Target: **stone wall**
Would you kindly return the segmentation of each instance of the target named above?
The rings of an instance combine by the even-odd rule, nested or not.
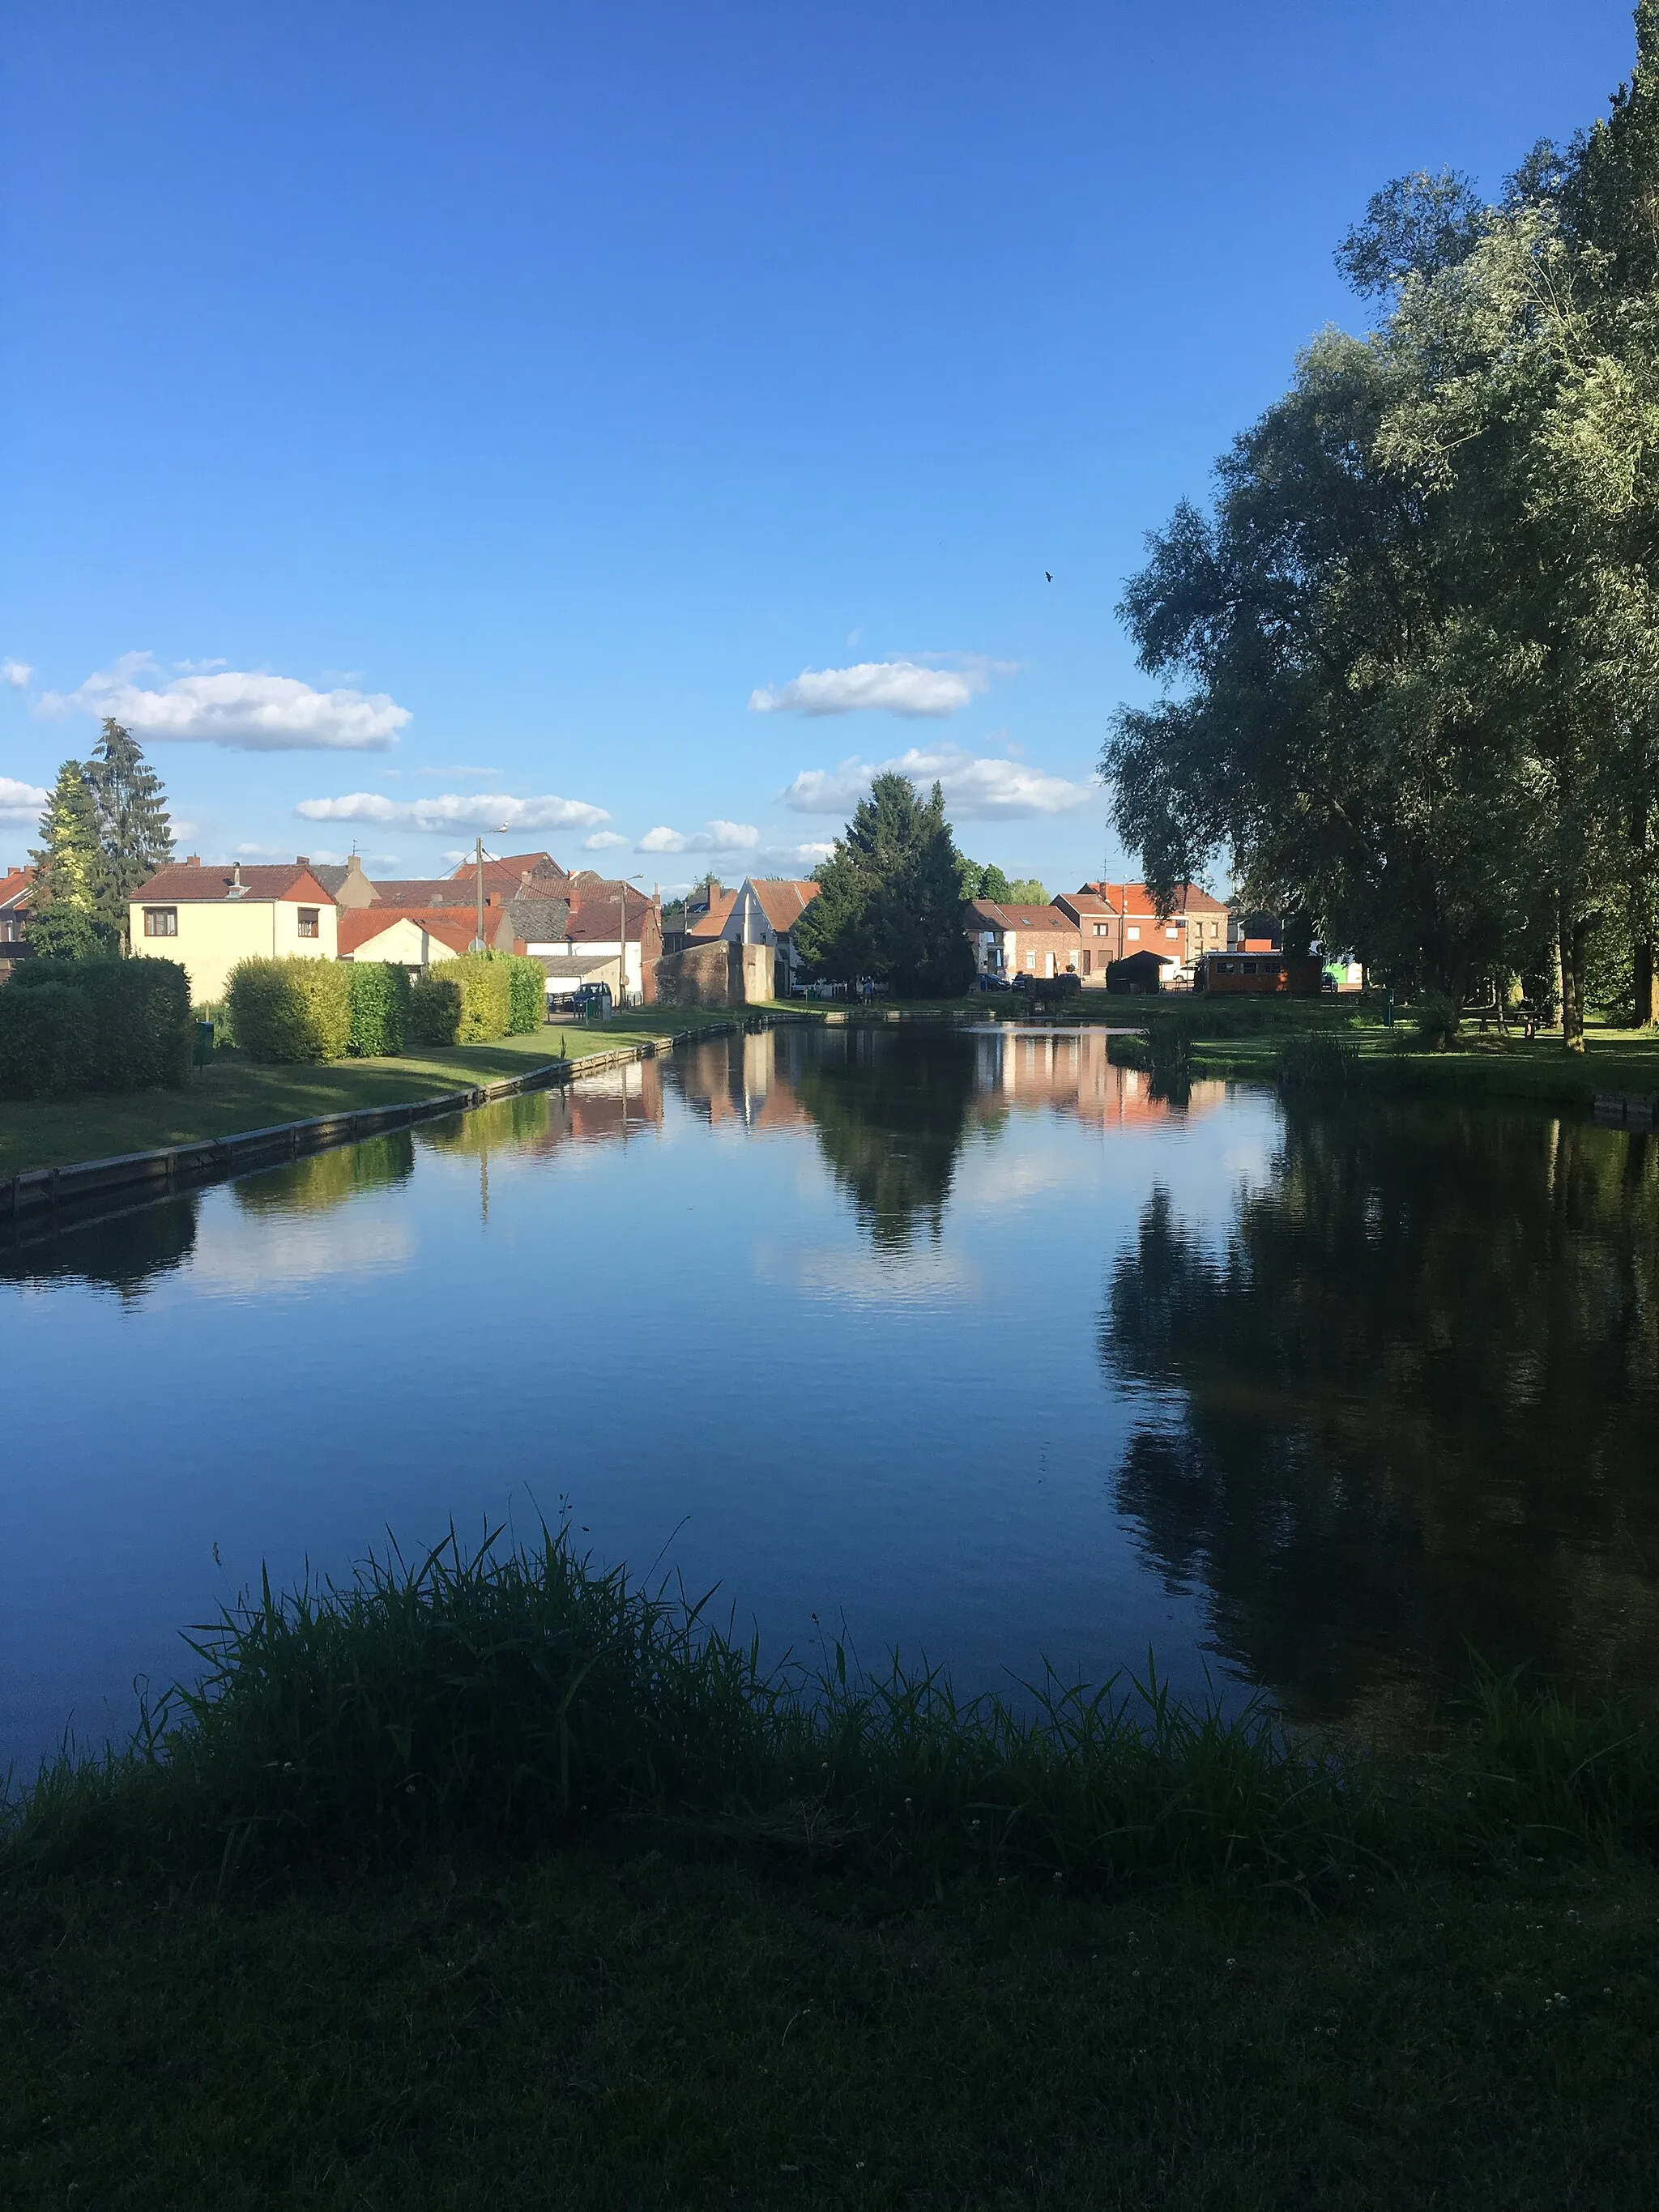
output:
[[[667,1006],[696,1006],[727,1009],[769,1001],[774,995],[774,954],[771,947],[761,945],[743,945],[718,939],[687,946],[684,951],[657,960],[653,969],[658,1001]]]

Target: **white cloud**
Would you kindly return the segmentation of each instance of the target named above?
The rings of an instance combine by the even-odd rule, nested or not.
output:
[[[31,665],[11,657],[0,658],[0,679],[11,688],[22,689],[27,687],[34,672]]]
[[[842,669],[809,670],[777,689],[757,689],[750,695],[749,709],[759,713],[792,712],[811,717],[879,709],[908,718],[946,716],[956,712],[987,688],[984,663],[972,662],[959,667],[935,667],[909,659],[860,664]]]
[[[128,653],[111,671],[94,673],[73,692],[44,694],[37,712],[58,716],[74,709],[121,721],[137,736],[152,740],[210,743],[240,750],[382,750],[392,744],[411,714],[385,693],[367,694],[349,687],[320,691],[296,678],[225,669],[215,663],[197,664],[169,681],[149,686],[137,679],[157,671],[149,653]]]
[[[525,799],[501,794],[442,794],[410,802],[397,802],[383,794],[361,792],[334,798],[301,800],[295,808],[296,815],[309,821],[355,822],[436,832],[470,830],[484,831],[589,829],[610,819],[605,809],[549,794]]]
[[[717,819],[708,823],[704,830],[690,835],[663,825],[650,829],[635,848],[641,853],[722,853],[750,851],[759,845],[759,831],[756,826]]]
[[[915,749],[879,763],[846,759],[834,770],[811,769],[800,771],[780,796],[791,810],[811,814],[849,814],[878,773],[895,772],[908,777],[925,790],[939,781],[951,814],[963,818],[1009,819],[1065,813],[1098,800],[1099,792],[1015,760],[979,757],[951,744],[925,750]]]
[[[596,852],[627,847],[629,841],[626,836],[614,831],[597,831],[583,841],[583,850]]]
[[[0,775],[0,821],[34,823],[48,803],[50,795],[47,790]]]

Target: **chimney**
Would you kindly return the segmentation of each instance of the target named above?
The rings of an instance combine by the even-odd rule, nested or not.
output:
[[[186,857],[185,865],[194,867],[201,865],[199,854],[191,854]]]
[[[295,864],[296,868],[308,869],[311,864],[308,856],[301,855],[296,855]]]

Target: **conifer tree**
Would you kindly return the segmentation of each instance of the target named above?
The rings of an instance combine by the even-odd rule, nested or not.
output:
[[[129,950],[130,901],[141,884],[173,857],[173,843],[163,787],[128,730],[112,718],[106,718],[87,772],[94,806],[101,856],[94,901],[97,915],[124,951]]]
[[[874,778],[870,796],[860,801],[833,854],[815,873],[821,892],[796,925],[795,939],[809,962],[833,977],[852,982],[867,975],[886,981],[902,995],[954,995],[965,990],[973,977],[973,957],[961,924],[962,866],[937,782],[926,802],[903,775],[889,772]]]
[[[91,957],[110,950],[111,939],[96,916],[95,899],[103,862],[93,799],[84,764],[70,759],[63,763],[40,823],[41,844],[29,854],[37,872],[30,902],[28,939],[40,956],[77,959]]]

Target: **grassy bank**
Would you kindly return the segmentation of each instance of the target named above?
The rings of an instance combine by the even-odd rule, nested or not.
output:
[[[592,1029],[574,1021],[489,1044],[415,1049],[397,1058],[352,1060],[319,1065],[260,1066],[228,1053],[193,1074],[182,1091],[86,1096],[64,1100],[0,1102],[0,1178],[24,1170],[188,1143],[333,1112],[417,1100],[510,1078],[567,1053],[573,1058],[731,1019],[731,1016],[697,1009],[644,1008]]]
[[[0,2102],[0,2189],[19,2206],[715,2206],[1333,2208],[1440,2203],[1466,2208],[1645,2205],[1659,2101],[1650,2054],[1659,2017],[1659,1885],[1651,1867],[1659,1776],[1645,1731],[1489,1683],[1463,1727],[1410,1758],[1300,1747],[1267,1723],[1051,1694],[1012,1711],[956,1702],[937,1680],[858,1683],[830,1651],[820,1671],[763,1675],[754,1653],[578,1560],[555,1538],[535,1557],[440,1557],[286,1603],[265,1592],[205,1639],[206,1685],[129,1758],[77,1770],[61,1763],[11,1809],[0,1849],[1,2017],[9,2095]]]
[[[1567,1107],[1589,1107],[1599,1092],[1659,1095],[1659,1031],[1591,1026],[1583,1055],[1565,1053],[1558,1032],[1532,1038],[1466,1028],[1451,1048],[1435,1051],[1419,1044],[1407,1014],[1392,1031],[1356,1007],[1327,1000],[1265,1005],[1173,999],[1117,1000],[1119,1020],[1144,1028],[1154,1037],[1176,1028],[1188,1032],[1192,1076],[1274,1081],[1287,1045],[1305,1038],[1342,1039],[1356,1054],[1350,1075],[1367,1089],[1471,1101],[1511,1098]]]
[[[1322,1918],[1255,1898],[1165,1893],[1135,1900],[1047,1895],[973,1879],[926,1895],[820,1873],[782,1880],[749,1865],[635,1850],[436,1863],[404,1881],[340,1883],[252,1901],[153,1882],[76,1879],[0,1893],[8,1963],[0,1993],[8,2094],[0,2102],[0,2197],[17,2209],[86,2205],[141,2212],[266,2212],[266,2207],[435,2208],[870,2208],[870,2211],[1343,2212],[1443,2204],[1462,2212],[1633,2212],[1651,2203],[1659,2002],[1659,1883],[1633,1869],[1377,1888]]]

